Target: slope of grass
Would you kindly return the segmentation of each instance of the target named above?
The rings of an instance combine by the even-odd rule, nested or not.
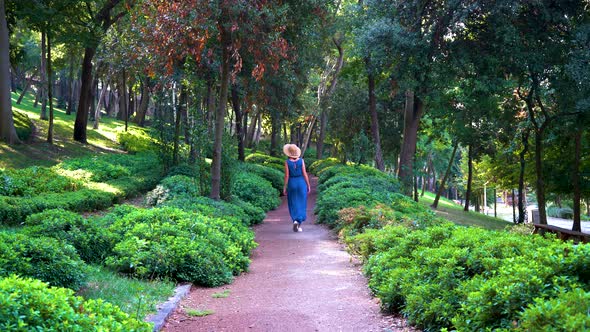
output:
[[[503,220],[472,211],[467,212],[463,211],[463,207],[460,205],[441,196],[437,210],[433,210],[441,217],[449,220],[459,225],[480,227],[492,230],[501,230],[508,226],[512,225],[512,224]],[[430,192],[426,192],[425,195],[420,197],[420,203],[429,206],[434,202],[436,194]]]
[[[116,137],[118,132],[124,131],[124,122],[115,119],[102,117],[98,131],[93,129],[90,121],[87,128],[88,144],[83,144],[73,140],[73,130],[76,114],[67,115],[64,109],[54,108],[54,145],[46,143],[48,128],[48,121],[40,120],[40,105],[35,109],[34,104],[34,98],[33,94],[27,94],[20,105],[16,104],[19,94],[12,93],[12,108],[28,115],[35,125],[36,131],[31,142],[10,146],[0,142],[0,168],[22,168],[35,165],[40,166],[52,166],[69,157],[79,157],[91,154],[120,152]],[[129,123],[129,128],[134,128],[133,124]]]

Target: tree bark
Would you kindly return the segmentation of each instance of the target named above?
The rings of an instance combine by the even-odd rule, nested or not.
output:
[[[183,84],[180,84],[180,95],[179,102],[174,104],[173,106],[175,110],[175,123],[173,153],[173,165],[178,165],[180,161],[179,145],[180,143],[181,120],[182,116],[183,108],[186,102],[186,90]],[[174,88],[173,90],[173,94],[177,94]]]
[[[423,103],[413,92],[408,90],[406,93],[406,103],[404,113],[405,117],[404,124],[403,139],[400,154],[400,160],[398,168],[398,178],[402,184],[404,194],[411,196],[414,157],[416,149],[418,128],[423,111]]]
[[[234,84],[231,89],[232,107],[234,111],[235,115],[235,120],[236,134],[238,141],[238,160],[243,161],[245,160],[244,143],[244,138],[242,126],[243,117],[243,113],[240,107],[240,102],[238,90],[238,85]]]
[[[228,90],[230,75],[231,39],[231,35],[227,28],[220,24],[220,33],[221,37],[220,41],[222,49],[221,74],[220,78],[221,82],[219,96],[219,102],[216,115],[214,139],[213,158],[211,169],[211,198],[218,200],[220,199],[221,182],[221,173],[222,143],[224,127],[224,121],[226,108],[228,97]],[[223,10],[221,15],[224,16]]]
[[[49,108],[49,121],[48,132],[47,143],[53,144],[54,115],[53,104],[53,83],[52,79],[51,56],[51,33],[52,32],[48,31],[47,36],[47,57],[46,61],[47,69],[47,77],[48,81],[47,88]]]
[[[40,73],[41,105],[40,120],[48,120],[47,111],[47,90],[48,86],[47,75],[46,45],[47,43],[46,41],[47,35],[44,29],[41,34],[41,56]]]
[[[140,103],[137,114],[135,118],[135,122],[141,127],[143,127],[145,123],[145,119],[147,111],[149,104],[149,78],[146,77],[141,83],[141,98]]]
[[[280,125],[280,117],[277,111],[275,110],[274,110],[270,112],[271,114],[271,136],[270,149],[269,154],[272,156],[277,156],[277,152],[279,147],[278,144],[280,133],[281,126]]]
[[[581,191],[580,170],[581,150],[582,128],[576,130],[574,137],[575,150],[574,155],[574,162],[572,171],[573,197],[573,226],[571,230],[581,232]]]
[[[105,98],[106,92],[108,88],[109,82],[107,81],[103,83],[103,87],[99,96],[97,104],[95,108],[95,112],[93,129],[98,129],[99,127],[100,120],[101,116],[101,102],[103,102]]]
[[[373,73],[371,73],[369,68],[368,79],[369,109],[369,111],[371,118],[371,130],[373,141],[375,148],[375,154],[374,159],[376,168],[382,171],[385,169],[381,146],[379,126],[378,117],[376,106],[375,85],[375,78]],[[367,60],[367,67],[369,64],[369,60]]]
[[[74,56],[71,56],[70,59],[69,69],[68,86],[69,92],[68,90],[67,104],[66,115],[71,115],[73,108],[74,101],[76,97],[75,94],[75,90],[74,69]]]
[[[37,72],[37,70],[36,69],[26,81],[26,83],[16,103],[18,105],[20,105],[22,101],[22,100],[28,91],[28,90],[30,87],[33,79]]]
[[[324,141],[327,128],[327,112],[324,108],[323,110],[323,105],[319,107],[321,107],[320,114],[320,130],[316,146],[316,158],[318,159],[323,159]]]
[[[524,180],[526,160],[525,161],[526,154],[528,151],[529,145],[528,140],[529,136],[529,132],[527,129],[522,135],[523,148],[519,155],[520,161],[519,188],[518,186],[518,211],[519,209],[518,223],[524,223],[525,221],[526,208],[524,202]]]
[[[258,115],[260,112],[259,110],[257,114],[251,118],[253,118],[251,122],[248,131],[247,129],[246,145],[248,148],[252,148],[252,145],[256,131],[257,127],[257,122],[259,118]]]
[[[438,206],[439,200],[442,193],[444,189],[445,184],[450,174],[455,157],[456,152],[458,148],[458,143],[455,143],[453,149],[449,163],[445,172],[445,174],[440,184],[434,201],[432,205],[432,206],[435,210]]]
[[[473,160],[472,147],[470,144],[468,147],[468,176],[467,189],[465,197],[465,204],[464,211],[469,211],[470,199],[472,189],[473,167]]]
[[[544,174],[542,165],[543,145],[543,128],[535,131],[535,166],[537,178],[536,183],[537,186],[536,191],[539,213],[539,223],[546,225],[547,223],[545,190],[544,185]]]
[[[90,106],[91,98],[92,72],[92,60],[96,52],[96,48],[92,47],[86,47],[83,60],[81,80],[81,88],[80,95],[74,128],[74,140],[83,143],[87,143],[87,132],[86,128],[88,121],[88,114]]]
[[[10,75],[9,39],[9,35],[5,13],[5,5],[4,0],[0,0],[0,140],[1,140],[9,144],[21,143],[16,133],[12,110],[11,98]]]
[[[207,88],[207,112],[206,116],[207,128],[209,135],[213,134],[213,124],[214,114],[216,110],[214,91],[214,81],[211,77],[208,81]]]

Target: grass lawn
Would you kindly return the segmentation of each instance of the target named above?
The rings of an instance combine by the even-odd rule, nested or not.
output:
[[[467,212],[463,211],[463,207],[460,205],[443,197],[441,197],[439,201],[438,208],[435,212],[439,216],[454,222],[459,225],[480,227],[493,230],[502,230],[509,226],[514,225],[502,219],[496,218],[472,211]],[[424,196],[419,197],[420,203],[430,207],[430,206],[434,201],[436,194],[427,191]]]
[[[175,283],[168,281],[149,281],[127,278],[102,267],[95,266],[91,266],[87,283],[77,294],[87,299],[102,299],[118,306],[125,312],[136,319],[143,320],[148,314],[156,312],[156,305],[164,302],[174,293]]]
[[[83,144],[73,140],[73,130],[76,114],[67,115],[64,109],[54,108],[54,145],[46,143],[48,128],[48,121],[40,120],[40,105],[35,109],[34,104],[34,96],[29,93],[23,99],[20,105],[16,104],[19,94],[12,93],[12,106],[14,110],[18,110],[28,115],[34,123],[36,131],[31,142],[10,146],[0,142],[0,168],[22,168],[30,166],[52,166],[69,157],[79,157],[91,154],[120,152],[116,133],[124,131],[124,122],[112,118],[102,117],[98,131],[91,128],[93,123],[89,122],[87,129],[88,144]],[[135,128],[133,124],[129,122],[129,128]]]

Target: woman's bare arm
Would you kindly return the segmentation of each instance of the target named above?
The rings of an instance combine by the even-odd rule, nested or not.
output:
[[[285,173],[284,180],[283,195],[287,195],[287,188],[289,176],[289,171],[287,163],[287,161],[285,161]]]
[[[303,159],[302,160],[302,172],[305,180],[307,184],[307,192],[309,193],[311,189],[310,183],[307,172],[306,171],[305,163]]]

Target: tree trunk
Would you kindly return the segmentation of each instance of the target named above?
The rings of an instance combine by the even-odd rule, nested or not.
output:
[[[217,110],[215,125],[213,159],[211,169],[211,198],[218,200],[220,199],[221,182],[221,175],[222,143],[224,127],[224,121],[226,108],[228,97],[228,89],[230,74],[230,65],[231,49],[231,36],[229,31],[220,23],[221,29],[221,38],[220,42],[222,47],[221,76],[220,78],[221,82],[219,96],[219,103]]]
[[[259,118],[260,111],[257,112],[259,113],[252,117],[253,118],[251,122],[248,131],[247,129],[246,145],[248,148],[252,148],[252,145],[256,131],[257,127],[257,122]]]
[[[101,116],[101,102],[103,102],[105,98],[109,83],[108,81],[104,82],[103,81],[103,85],[95,110],[94,122],[93,129],[96,129],[95,130],[99,128],[99,124]]]
[[[69,92],[68,90],[67,104],[66,115],[71,115],[75,98],[75,90],[74,69],[74,56],[71,56],[70,59],[69,69],[68,86]]]
[[[543,143],[543,128],[535,131],[535,166],[537,178],[536,181],[536,190],[538,206],[539,214],[539,224],[547,225],[546,204],[545,192],[544,183],[544,178],[542,165]]]
[[[135,122],[141,127],[143,127],[145,123],[145,119],[147,111],[149,104],[149,78],[147,77],[141,81],[140,86],[141,84],[141,98],[139,107],[135,118]]]
[[[413,192],[414,200],[415,202],[419,202],[418,189],[418,181],[417,176],[414,176],[413,183]]]
[[[524,223],[525,221],[526,208],[524,202],[524,186],[525,164],[526,160],[525,159],[526,154],[528,151],[529,144],[528,143],[529,132],[527,129],[522,135],[523,148],[519,155],[520,161],[519,188],[518,186],[518,211],[519,209],[518,223]]]
[[[213,125],[214,114],[216,110],[215,104],[214,87],[214,81],[211,77],[208,81],[207,88],[207,115],[206,117],[207,127],[209,135],[213,134]]]
[[[572,171],[573,197],[573,226],[572,230],[575,231],[581,232],[581,190],[580,171],[581,149],[582,130],[581,128],[575,131],[574,138],[575,145],[574,162]]]
[[[280,126],[280,117],[277,111],[273,110],[272,112],[271,110],[271,136],[270,149],[269,154],[272,156],[277,156],[277,152],[279,148],[278,143],[280,132],[281,127]]]
[[[458,148],[458,141],[456,144],[455,142],[449,163],[445,172],[445,174],[440,184],[434,201],[432,205],[432,206],[435,210],[438,206],[439,200],[442,193],[444,189],[445,184],[449,177],[452,166],[454,162],[456,152]]]
[[[9,144],[21,143],[15,131],[12,109],[11,98],[10,75],[9,39],[9,34],[6,20],[4,0],[0,0],[0,140],[1,140]]]
[[[74,140],[83,143],[87,143],[87,131],[86,129],[88,121],[88,114],[90,106],[91,98],[92,72],[92,60],[95,54],[96,50],[94,47],[86,47],[85,50],[82,68],[81,83],[81,88],[74,128]]]
[[[413,171],[413,165],[417,141],[417,135],[420,121],[423,111],[423,105],[421,100],[415,96],[413,91],[406,91],[406,102],[404,114],[405,114],[403,137],[402,145],[400,153],[400,160],[398,170],[398,178],[402,184],[404,193],[410,197],[411,194]]]
[[[497,218],[497,191],[495,187],[494,190],[494,217]]]
[[[465,204],[464,211],[469,211],[470,199],[472,189],[473,167],[473,162],[472,147],[470,144],[468,147],[468,176],[467,189],[465,197]]]
[[[10,76],[10,82],[11,92],[16,93],[17,91],[16,76],[15,69],[13,66],[9,66]]]
[[[515,191],[516,190],[512,189],[512,203],[513,217],[513,223],[516,223],[517,221],[516,217],[515,200],[516,200],[515,195]]]
[[[33,79],[36,74],[37,70],[36,69],[26,81],[26,83],[16,103],[18,105],[20,105],[23,99],[31,85]]]
[[[323,159],[324,141],[327,128],[327,111],[322,107],[324,106],[319,106],[323,108],[320,111],[320,130],[319,135],[317,140],[316,151],[316,158],[318,159]]]
[[[182,109],[186,103],[186,90],[183,84],[181,82],[180,87],[180,97],[178,103],[172,103],[175,110],[175,124],[173,148],[173,165],[178,165],[180,162],[180,158],[179,147],[180,141],[181,121],[183,109]],[[173,89],[173,96],[176,96],[176,91],[177,90]]]
[[[47,90],[48,86],[47,75],[46,45],[47,44],[46,39],[47,35],[44,29],[41,34],[41,54],[40,75],[40,79],[41,101],[41,105],[40,120],[48,120],[47,111]]]
[[[371,130],[373,141],[375,148],[375,154],[374,159],[376,168],[382,171],[385,169],[384,164],[383,156],[381,147],[379,126],[378,117],[376,106],[375,85],[375,78],[373,73],[369,72],[368,75],[368,83],[369,105],[369,110],[371,117]]]
[[[49,109],[49,121],[48,132],[47,143],[53,144],[53,128],[54,121],[53,98],[52,94],[53,90],[52,72],[51,63],[51,33],[52,32],[48,31],[47,36],[47,57],[46,61],[47,69],[47,76],[48,82],[47,86]]]
[[[242,126],[243,117],[243,113],[240,107],[240,103],[238,89],[237,85],[233,84],[231,89],[232,107],[234,111],[235,115],[235,120],[236,134],[238,141],[238,160],[243,161],[245,160],[244,143],[244,138]]]

